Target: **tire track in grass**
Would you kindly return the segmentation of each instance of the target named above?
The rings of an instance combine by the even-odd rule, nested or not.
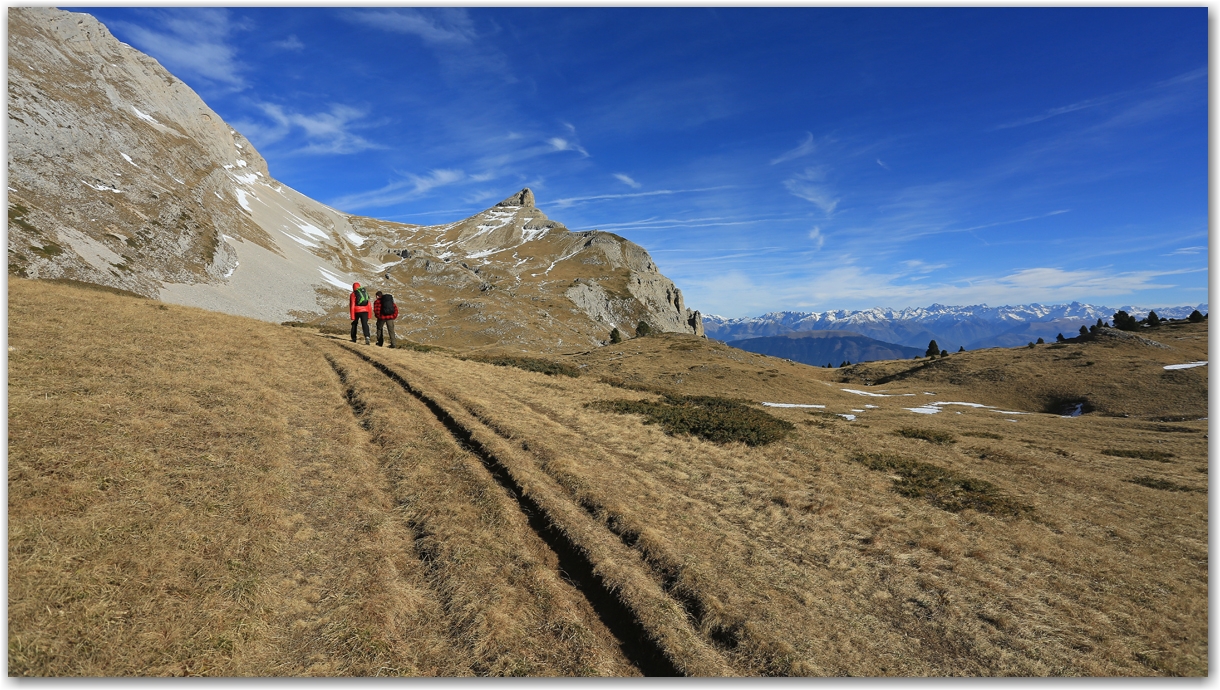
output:
[[[669,625],[665,635],[650,631],[639,612],[621,597],[623,586],[600,573],[597,563],[586,548],[564,530],[562,521],[538,503],[535,486],[523,487],[522,482],[495,452],[435,397],[409,382],[399,373],[385,364],[341,343],[342,348],[361,358],[423,403],[450,432],[455,439],[481,460],[491,476],[515,499],[534,530],[557,554],[563,573],[589,601],[603,621],[619,641],[624,652],[643,673],[650,676],[721,675],[734,673],[708,646],[702,654],[689,643],[699,635],[686,624],[682,606],[662,592],[657,592],[667,603],[659,608],[673,608],[683,620],[679,626]],[[657,637],[677,637],[681,650],[676,654],[660,641]],[[577,508],[582,516],[586,512]]]
[[[593,496],[580,493],[567,478],[550,470],[548,458],[557,455],[548,445],[526,439],[517,432],[490,416],[486,410],[468,401],[453,398],[454,402],[515,449],[519,448],[537,461],[537,465],[565,491],[571,502],[583,509],[584,513],[615,536],[625,546],[638,554],[660,584],[663,591],[679,605],[707,643],[729,658],[737,658],[741,652],[749,653],[743,646],[742,630],[749,618],[721,620],[719,616],[710,615],[708,603],[684,581],[683,567],[679,559],[664,551],[657,552],[641,542],[638,530]],[[500,392],[516,405],[518,412],[528,409],[535,416],[535,424],[549,424],[568,432],[574,431],[551,412],[527,399],[507,391]],[[754,668],[754,672],[772,676],[785,676],[794,673],[787,663],[768,662]],[[594,444],[605,454],[629,460],[618,451],[586,438],[581,438],[581,444]]]

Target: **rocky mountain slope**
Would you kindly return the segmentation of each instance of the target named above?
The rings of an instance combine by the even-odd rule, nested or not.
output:
[[[631,335],[641,320],[662,331],[704,334],[699,313],[686,307],[680,290],[658,270],[644,249],[616,235],[597,231],[573,233],[538,210],[528,188],[472,217],[445,225],[415,226],[350,215],[321,204],[276,181],[255,148],[155,60],[120,42],[91,16],[48,8],[9,8],[9,274],[23,277],[74,280],[114,287],[167,301],[272,321],[346,322],[348,287],[354,280],[395,295],[400,307],[399,335],[415,340],[464,347],[499,346],[547,350],[586,346],[606,341],[612,327]]]
[[[1082,325],[1094,324],[1099,319],[1110,320],[1119,308],[1142,319],[1150,309],[1128,306],[1113,308],[1073,302],[1069,304],[1051,305],[1037,304],[991,307],[985,305],[953,306],[935,304],[922,308],[893,309],[880,307],[863,310],[835,310],[823,312],[773,312],[758,317],[728,318],[715,315],[703,316],[707,336],[724,341],[775,335],[799,331],[847,330],[879,340],[924,349],[933,338],[944,349],[955,350],[961,346],[972,348],[1021,345],[1041,337],[1051,340],[1060,332],[1070,337]],[[1186,318],[1194,308],[1207,314],[1207,303],[1196,306],[1156,309],[1162,318]]]
[[[752,352],[791,360],[815,366],[830,365],[837,368],[844,361],[855,363],[879,360],[910,359],[924,354],[926,350],[881,341],[848,331],[799,331],[778,335],[732,341],[727,343],[733,347]]]

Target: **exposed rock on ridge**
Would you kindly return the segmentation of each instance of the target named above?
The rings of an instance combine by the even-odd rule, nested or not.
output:
[[[702,321],[641,247],[608,232],[572,232],[537,209],[533,192],[526,188],[473,217],[444,225],[414,226],[349,215],[315,202],[274,180],[254,147],[153,59],[120,42],[91,16],[48,8],[9,8],[9,272],[35,278],[68,278],[125,289],[160,299],[273,321],[302,320],[345,323],[347,288],[354,279],[393,293],[401,306],[400,333],[415,340],[465,346],[520,346],[535,349],[564,349],[604,342],[613,326],[631,334],[640,320],[659,330],[703,334]]]

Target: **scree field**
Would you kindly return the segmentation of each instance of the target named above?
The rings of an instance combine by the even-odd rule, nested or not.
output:
[[[692,336],[664,335],[541,359],[519,351],[352,345],[345,334],[270,324],[81,286],[9,278],[9,674],[23,676],[196,675],[739,675],[1085,675],[1208,675],[1207,367],[1164,368],[1207,359],[1207,324],[1172,324],[1126,336],[823,370],[737,350]]]

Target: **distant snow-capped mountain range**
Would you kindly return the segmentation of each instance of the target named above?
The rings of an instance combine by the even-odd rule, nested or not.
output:
[[[1051,340],[1060,332],[1069,337],[1075,335],[1081,325],[1093,324],[1099,319],[1109,321],[1120,308],[1138,318],[1146,317],[1150,309],[1130,306],[1115,308],[1073,302],[1069,304],[1049,305],[1038,304],[992,307],[986,305],[952,306],[934,304],[927,307],[897,309],[877,307],[863,310],[837,310],[822,312],[774,312],[755,317],[727,318],[716,315],[703,315],[703,324],[708,337],[726,341],[777,335],[799,331],[833,330],[853,331],[881,341],[925,349],[934,338],[941,348],[955,350],[962,346],[969,349],[1023,345],[1040,337]],[[1206,315],[1208,304],[1154,309],[1161,318],[1186,318],[1195,308]]]

